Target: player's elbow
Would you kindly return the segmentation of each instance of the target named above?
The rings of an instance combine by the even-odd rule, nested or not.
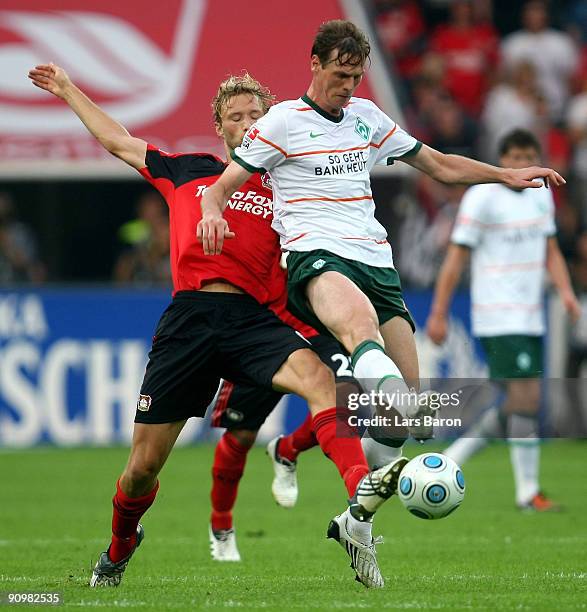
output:
[[[114,156],[119,157],[122,155],[122,148],[117,140],[108,136],[99,136],[97,139],[103,147],[105,149]]]
[[[124,158],[128,148],[127,144],[124,138],[123,138],[118,135],[106,134],[97,136],[97,138],[101,145],[110,153],[115,156],[119,158]]]
[[[437,151],[433,151],[427,161],[427,167],[423,168],[428,175],[437,181],[446,184],[450,184],[456,182],[457,177],[453,167],[451,156],[441,153]]]
[[[546,270],[549,274],[551,276],[556,273],[557,265],[560,260],[555,253],[547,252],[545,262],[545,266]]]
[[[564,261],[564,259],[556,241],[551,239],[547,243],[546,256],[545,261],[545,265],[546,269],[550,272],[555,268],[560,261]]]
[[[560,249],[556,237],[552,236],[547,239],[547,253],[546,251],[547,259],[555,257],[560,254]]]
[[[452,185],[455,181],[451,174],[440,169],[439,171],[431,175],[435,180],[441,183],[447,185]]]

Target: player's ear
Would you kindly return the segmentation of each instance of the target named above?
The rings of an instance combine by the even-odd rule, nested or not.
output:
[[[316,73],[319,69],[321,67],[321,63],[319,57],[316,55],[312,55],[311,58],[311,69],[312,73]]]
[[[222,125],[220,123],[216,122],[214,123],[216,134],[221,138],[225,137],[224,136],[222,129]]]

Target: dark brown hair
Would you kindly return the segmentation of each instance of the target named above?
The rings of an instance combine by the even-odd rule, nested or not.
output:
[[[362,66],[370,56],[370,44],[365,34],[352,22],[343,20],[332,20],[321,24],[312,46],[311,55],[317,55],[323,67],[329,62],[332,51],[337,49],[337,55],[333,60],[340,64],[349,64],[353,66]]]
[[[541,152],[541,145],[535,136],[529,131],[522,129],[516,129],[504,135],[499,144],[499,155],[502,156],[508,154],[511,149],[516,148],[524,149],[533,148],[539,155]]]

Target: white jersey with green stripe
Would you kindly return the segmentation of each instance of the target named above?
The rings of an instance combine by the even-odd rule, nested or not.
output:
[[[473,333],[477,336],[491,336],[515,334],[530,335],[542,335],[545,331],[543,300],[547,245],[547,238],[555,235],[554,204],[551,192],[546,187],[516,191],[502,185],[492,184],[475,185],[468,189],[461,203],[451,239],[453,243],[469,247],[472,251],[471,273],[472,321]]]
[[[273,227],[280,234],[282,250],[303,252],[324,249],[343,257],[378,267],[393,267],[392,253],[384,227],[376,220],[369,173],[375,164],[390,165],[397,159],[416,154],[422,145],[406,132],[369,100],[353,97],[339,117],[330,116],[305,95],[301,99],[278,103],[250,129],[233,155],[234,160],[251,172],[268,171],[272,179],[274,220]]]

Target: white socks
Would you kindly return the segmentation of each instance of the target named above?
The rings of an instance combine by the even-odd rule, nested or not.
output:
[[[358,380],[365,391],[369,393],[373,392],[377,393],[381,391],[385,396],[385,402],[397,394],[409,393],[409,389],[403,379],[400,371],[396,364],[390,359],[379,344],[373,341],[367,341],[360,344],[354,352],[351,359],[354,377]],[[382,467],[402,455],[401,448],[392,447],[373,440],[366,431],[361,441],[362,446],[370,468]],[[391,404],[405,417],[408,401],[398,401]]]
[[[372,540],[372,520],[361,521],[353,517],[349,508],[345,511],[347,519],[347,529],[350,535],[355,539],[365,544],[370,545]]]
[[[537,423],[534,417],[514,414],[508,417],[508,425],[507,438],[510,448],[510,456],[514,477],[517,505],[526,505],[539,491],[540,441],[537,434]],[[485,447],[489,438],[501,438],[503,434],[499,410],[496,406],[486,411],[478,423],[472,426],[463,436],[452,443],[443,453],[461,465],[477,452]]]
[[[539,491],[540,442],[537,436],[537,423],[535,418],[513,414],[509,417],[508,426],[508,441],[510,445],[510,456],[514,477],[516,493],[516,504],[525,506]]]
[[[381,467],[389,463],[402,456],[402,447],[395,448],[373,440],[366,431],[361,441],[362,447],[370,469]]]
[[[443,454],[449,457],[461,466],[472,456],[487,446],[488,440],[487,438],[477,437],[468,437],[467,433],[461,437],[454,441],[447,449],[443,451]]]
[[[478,423],[476,423],[466,432],[459,438],[452,443],[443,453],[460,465],[464,463],[471,457],[486,446],[489,439],[503,437],[502,427],[499,416],[499,409],[494,406],[485,412],[481,417]]]
[[[519,505],[526,505],[539,491],[539,472],[540,450],[539,440],[527,441],[522,442],[510,440],[510,455],[514,476],[516,495],[516,503]]]
[[[358,346],[353,353],[351,359],[354,377],[358,380],[365,391],[370,393],[382,391],[387,399],[395,397],[398,399],[391,404],[405,417],[409,404],[405,397],[402,402],[401,394],[409,394],[409,390],[403,379],[400,371],[396,364],[389,358],[382,347],[376,341],[365,341]]]

